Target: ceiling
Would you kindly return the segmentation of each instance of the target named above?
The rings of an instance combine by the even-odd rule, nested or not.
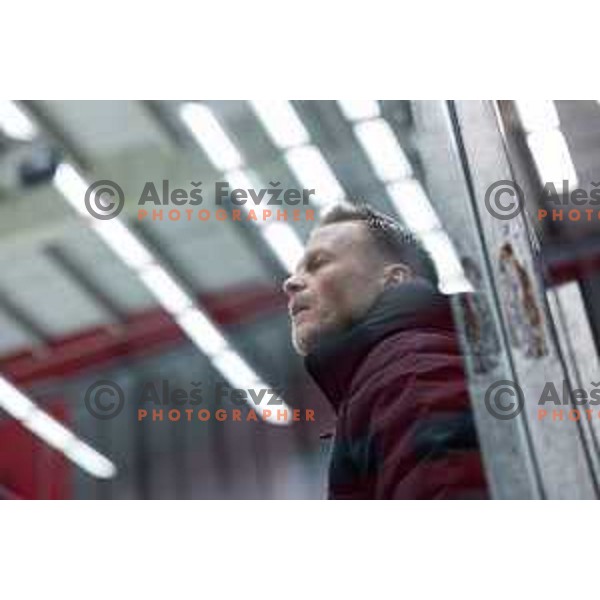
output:
[[[31,117],[39,131],[30,148],[46,147],[59,148],[66,158],[91,180],[108,179],[118,182],[126,194],[126,221],[193,293],[199,294],[247,285],[279,285],[286,273],[250,223],[207,221],[136,221],[134,205],[146,181],[170,180],[172,187],[189,187],[189,182],[202,179],[204,191],[222,178],[179,117],[180,102],[104,101],[27,101],[19,105]],[[129,315],[158,307],[155,299],[132,273],[76,214],[53,185],[46,183],[4,191],[0,205],[0,358],[61,340],[85,330],[113,324]],[[314,142],[320,149],[349,197],[376,198],[375,204],[390,210],[384,189],[336,102],[296,102],[295,106]],[[248,103],[239,101],[207,102],[242,154],[246,165],[264,182],[279,180],[282,187],[302,188]],[[398,127],[406,120],[407,102],[384,102],[381,107]],[[309,223],[290,223],[302,240],[307,238]],[[11,148],[9,144],[0,159],[8,160]]]
[[[91,181],[102,179],[116,180],[126,193],[125,216],[132,228],[195,295],[242,286],[279,286],[286,273],[252,224],[214,221],[137,221],[135,204],[146,181],[170,180],[172,188],[201,179],[205,190],[222,177],[179,116],[181,101],[29,101],[19,104],[34,121],[39,131],[30,148],[55,147]],[[14,188],[0,197],[0,352],[1,358],[60,340],[85,330],[117,323],[128,316],[158,307],[155,299],[113,252],[82,222],[54,186],[48,183],[34,186]],[[292,103],[315,144],[329,164],[348,198],[367,198],[382,210],[391,210],[390,198],[337,102],[331,101],[301,101]],[[263,182],[280,181],[282,187],[303,188],[247,101],[211,101],[206,103],[238,148],[247,167]],[[600,105],[596,102],[557,102],[561,124],[582,180],[600,180]],[[419,160],[410,137],[410,102],[386,101],[380,103],[381,112],[392,128],[419,178]],[[0,162],[10,162],[11,153],[30,146],[2,139]],[[304,241],[310,226],[307,222],[289,223]],[[207,197],[206,208],[214,200]]]

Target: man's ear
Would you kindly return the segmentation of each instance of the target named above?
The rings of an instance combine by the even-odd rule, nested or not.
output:
[[[414,274],[410,266],[403,263],[396,263],[385,267],[384,268],[384,284],[385,288],[396,286],[413,278]]]

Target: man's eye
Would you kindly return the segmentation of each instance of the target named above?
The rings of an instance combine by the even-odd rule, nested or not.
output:
[[[316,257],[316,258],[309,262],[309,269],[311,270],[315,270],[327,263],[327,259],[324,257]]]

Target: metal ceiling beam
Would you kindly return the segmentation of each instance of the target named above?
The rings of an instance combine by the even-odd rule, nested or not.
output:
[[[37,322],[35,318],[21,307],[9,297],[4,291],[0,291],[0,310],[10,317],[22,330],[26,332],[29,337],[33,338],[38,345],[46,346],[49,340],[48,333],[41,324]]]
[[[415,135],[413,115],[410,101],[401,100],[393,101],[381,101],[381,110],[382,116],[387,122],[394,133],[409,161],[417,179],[422,183],[425,178],[421,158]]]
[[[115,303],[115,302],[97,282],[92,279],[86,270],[76,263],[72,256],[57,244],[45,247],[45,253],[75,285],[81,289],[86,295],[115,321],[121,323],[125,320],[126,312]]]
[[[171,142],[176,147],[184,149],[187,145],[184,140],[184,135],[182,135],[182,128],[177,125],[174,121],[171,110],[165,107],[166,101],[144,100],[140,100],[138,103],[146,114],[156,123],[163,133]]]
[[[356,139],[351,124],[343,115],[337,101],[292,101],[293,105],[299,114],[314,143],[322,153],[351,201],[367,202],[376,208],[389,212],[394,210],[384,186],[373,171],[364,151]]]
[[[70,161],[82,171],[92,171],[93,167],[93,162],[89,156],[81,148],[72,137],[68,134],[63,129],[50,114],[46,107],[39,101],[25,101],[18,101],[40,126],[52,142],[65,152]]]

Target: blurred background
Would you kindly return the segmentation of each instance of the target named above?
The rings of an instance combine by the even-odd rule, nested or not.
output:
[[[202,181],[203,208],[215,211],[214,182],[229,181],[232,188],[315,189],[309,206],[292,207],[317,214],[338,201],[364,202],[397,217],[420,234],[435,258],[444,292],[459,299],[454,306],[473,396],[501,373],[526,385],[540,360],[548,372],[559,367],[573,379],[595,374],[600,324],[600,221],[537,220],[537,209],[546,206],[541,183],[550,180],[590,190],[600,185],[600,104],[596,101],[516,102],[372,101],[1,101],[0,113],[0,498],[323,498],[334,413],[309,380],[291,346],[286,301],[280,286],[301,254],[312,225],[311,221],[169,219],[165,205],[162,219],[139,219],[139,199],[146,182],[189,190]],[[177,421],[138,419],[139,397],[150,383],[160,389],[164,383],[188,391],[202,381],[204,409],[217,408],[212,389],[221,380],[243,388],[279,387],[288,409],[314,410],[315,421]],[[556,460],[546,466],[533,459],[552,443],[530,423],[509,434],[515,449],[498,464],[488,457],[498,455],[494,424],[481,411],[477,416],[492,487],[497,497],[560,496]],[[551,350],[536,354],[510,340],[502,291],[502,267],[495,259],[508,240],[531,276]],[[526,210],[514,221],[487,222],[483,207],[484,174],[492,182],[502,162],[525,190]],[[88,186],[98,181],[113,181],[123,190],[124,206],[117,218],[104,220],[91,217],[83,202]],[[571,483],[597,493],[596,430],[577,424],[564,436],[576,439],[590,466]],[[84,400],[98,382],[114,383],[123,392],[124,404],[117,415],[94,416]],[[505,465],[517,456],[536,465],[526,485]],[[223,206],[230,216],[236,207],[229,198]],[[479,299],[475,304],[463,301],[473,291]],[[478,314],[475,328],[467,315]]]

